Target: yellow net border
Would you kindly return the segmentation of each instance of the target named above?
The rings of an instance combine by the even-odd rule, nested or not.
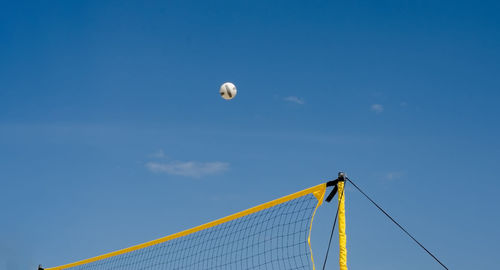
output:
[[[326,188],[326,184],[321,184],[277,199],[251,208],[202,225],[170,235],[147,242],[126,248],[101,255],[83,260],[55,267],[44,269],[47,270],[61,270],[86,264],[94,262],[130,252],[155,245],[188,235],[200,231],[243,217],[286,202],[312,193],[318,200],[317,204],[310,222],[310,225],[308,239],[309,248],[311,252],[311,258],[313,269],[315,269],[311,245],[311,236],[312,224],[317,208],[322,204]]]

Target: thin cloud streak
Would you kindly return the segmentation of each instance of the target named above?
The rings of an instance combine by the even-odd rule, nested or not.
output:
[[[198,178],[205,176],[224,172],[229,169],[229,163],[223,162],[204,162],[188,161],[186,162],[176,161],[166,163],[150,162],[146,163],[147,169],[155,173],[164,173],[172,175],[178,175],[187,177]]]
[[[166,158],[166,156],[163,150],[161,149],[149,155],[149,157],[154,158]]]
[[[374,112],[378,114],[383,112],[384,110],[384,109],[383,105],[379,104],[372,104],[370,107],[370,109]]]
[[[385,178],[388,180],[395,180],[401,178],[404,174],[403,172],[393,171],[395,172],[390,172],[386,173]]]
[[[289,96],[284,98],[285,101],[301,105],[302,105],[306,102],[304,100],[298,97],[294,96]]]

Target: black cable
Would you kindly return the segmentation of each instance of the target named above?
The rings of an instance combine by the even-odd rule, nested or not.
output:
[[[448,270],[448,268],[435,256],[426,248],[418,241],[405,229],[393,218],[376,203],[364,192],[354,183],[348,178],[346,177],[347,180],[359,191],[373,204],[382,212],[394,223],[404,232],[413,240],[423,249],[443,267]]]
[[[345,185],[343,191],[342,189],[342,194],[340,194],[340,198],[337,209],[331,233],[329,241],[328,246],[325,257],[323,267],[322,269],[325,270],[326,264],[328,257],[331,244],[331,243],[333,236],[336,223],[338,216],[340,205],[342,199],[345,192]]]

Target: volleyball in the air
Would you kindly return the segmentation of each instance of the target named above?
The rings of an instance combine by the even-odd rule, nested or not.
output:
[[[220,88],[220,93],[221,97],[227,100],[231,100],[232,99],[236,96],[237,92],[237,90],[234,84],[230,82],[225,82],[227,83],[222,84]]]

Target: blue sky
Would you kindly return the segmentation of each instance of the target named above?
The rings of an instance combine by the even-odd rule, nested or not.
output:
[[[500,218],[499,179],[500,143],[499,110],[500,35],[499,4],[493,1],[272,1],[65,1],[3,2],[0,11],[0,226],[0,270],[34,269],[36,265],[54,266],[111,251],[173,233],[334,178],[339,170],[345,171],[452,269],[497,269]],[[440,269],[437,264],[386,220],[352,188],[347,188],[348,262],[352,269]],[[317,261],[321,263],[335,207],[326,205],[318,211],[312,238]],[[218,87],[227,80],[237,84],[238,96],[229,102],[219,98]],[[329,261],[335,267],[334,255]]]

